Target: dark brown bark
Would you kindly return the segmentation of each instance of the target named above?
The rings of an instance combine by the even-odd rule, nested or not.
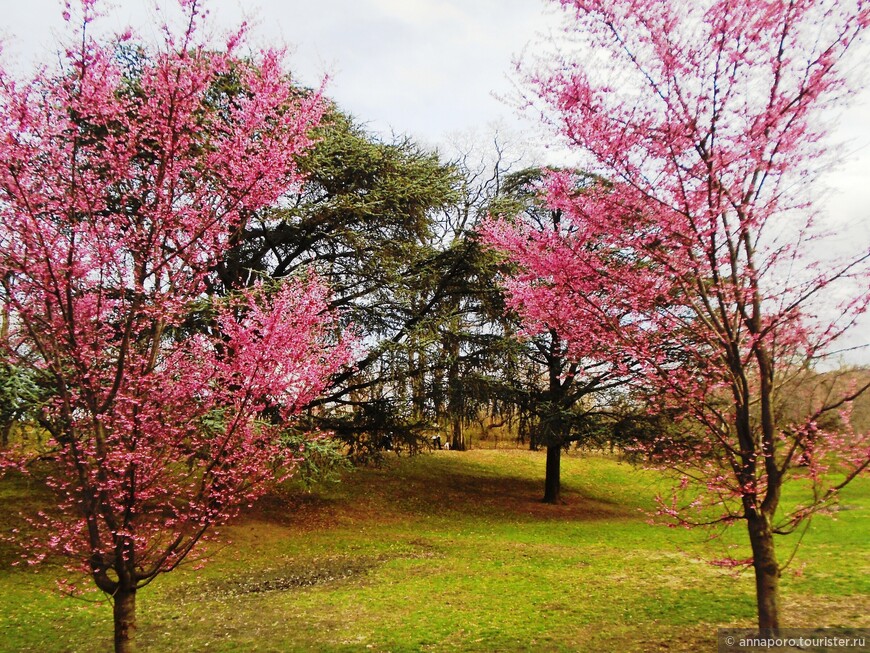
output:
[[[780,570],[776,559],[774,543],[774,535],[766,518],[762,515],[751,515],[748,519],[748,529],[753,555],[753,563],[755,574],[758,617],[758,626],[760,630],[773,633],[778,633],[780,627],[779,614],[779,586]]]
[[[412,401],[412,407],[414,418],[418,420],[424,420],[426,404],[426,388],[425,369],[427,364],[426,353],[421,349],[410,354],[411,367],[412,373],[411,381]]]
[[[458,451],[467,451],[467,445],[461,417],[457,415],[453,415],[452,420],[451,449]]]
[[[459,360],[460,354],[460,341],[458,337],[449,338],[446,349],[451,362],[448,369],[448,411],[451,416],[451,449],[458,451],[466,451],[468,447],[463,427],[463,398],[461,389]]]
[[[547,417],[544,427],[544,436],[543,440],[547,447],[544,502],[552,504],[560,503],[560,474],[561,450],[566,435],[561,412]],[[563,349],[561,340],[558,334],[551,330],[548,357],[547,355],[549,381],[547,395],[547,399],[550,403],[551,409],[560,411],[566,403],[567,381],[562,379],[564,360],[562,354]],[[558,226],[558,216],[554,215],[554,225]]]
[[[114,606],[113,612],[114,618],[114,647],[115,653],[135,653],[136,649],[135,640],[136,621],[135,608],[135,590],[123,590],[119,588],[113,596]]]
[[[562,447],[558,444],[555,445],[551,444],[547,446],[546,470],[545,477],[545,492],[543,502],[552,504],[556,504],[560,502],[560,471],[561,453]]]

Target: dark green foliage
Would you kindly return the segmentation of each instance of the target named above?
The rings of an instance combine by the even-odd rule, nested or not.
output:
[[[308,178],[301,192],[281,207],[250,217],[231,254],[218,268],[214,290],[220,292],[234,285],[248,283],[261,276],[281,277],[312,269],[333,288],[332,306],[342,310],[344,321],[358,331],[365,348],[354,369],[337,376],[316,405],[316,426],[332,432],[346,443],[355,457],[365,459],[391,442],[407,450],[418,450],[425,442],[424,430],[429,424],[424,408],[425,374],[430,367],[421,347],[440,304],[456,276],[440,257],[441,247],[434,221],[457,197],[458,176],[452,167],[441,162],[436,153],[425,150],[405,137],[383,143],[336,109],[331,111],[314,134],[320,141],[300,163]]]
[[[440,163],[436,155],[420,148],[407,138],[386,144],[367,134],[343,114],[333,110],[314,134],[320,141],[299,164],[308,177],[303,190],[286,206],[250,218],[232,259],[225,262],[218,271],[223,282],[235,282],[253,271],[281,277],[311,265],[334,286],[335,305],[352,307],[358,324],[363,327],[390,328],[381,324],[386,317],[377,310],[380,293],[391,293],[416,259],[431,233],[432,214],[451,201],[454,181],[452,171]]]
[[[47,399],[47,393],[32,370],[16,367],[4,362],[0,362],[0,441],[3,447],[8,446],[11,431],[16,424],[38,420],[39,406]]]
[[[283,443],[288,451],[288,455],[296,461],[295,475],[308,489],[318,482],[337,482],[340,478],[340,474],[348,468],[348,459],[337,441],[326,436],[314,437],[297,427],[286,430],[283,437]]]
[[[615,416],[610,425],[611,441],[626,453],[629,459],[639,463],[657,455],[657,447],[676,446],[680,440],[686,448],[694,444],[700,436],[693,437],[691,428],[677,429],[675,421],[676,415],[671,411],[659,410],[652,412],[642,405],[624,402],[615,407]]]
[[[347,458],[355,463],[366,464],[381,462],[385,453],[389,452],[415,454],[430,445],[431,424],[428,420],[415,416],[408,401],[402,401],[382,397],[356,403],[351,410],[333,410],[321,416],[309,416],[298,423],[297,427],[331,433],[334,437],[333,444],[340,441],[346,450]]]
[[[489,390],[504,410],[516,416],[519,439],[533,447],[566,447],[573,443],[597,447],[610,442],[610,412],[611,395],[627,381],[616,373],[612,365],[604,360],[574,360],[569,357],[566,344],[554,331],[518,337],[521,323],[517,316],[504,309],[504,296],[494,287],[487,303],[489,318],[501,341],[496,350],[503,361],[501,374],[493,379]],[[543,229],[562,231],[566,229],[560,210],[547,207],[541,194],[545,169],[536,167],[523,169],[504,176],[497,195],[489,201],[488,210],[493,215],[508,219],[530,222]],[[512,272],[508,261],[490,261],[489,273],[493,279]],[[580,174],[577,190],[580,194],[587,186],[601,182],[594,176]]]

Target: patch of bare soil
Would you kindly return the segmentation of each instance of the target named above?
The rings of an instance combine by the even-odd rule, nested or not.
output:
[[[365,574],[384,562],[376,557],[335,556],[330,558],[313,561],[289,563],[235,575],[228,578],[197,580],[175,588],[171,591],[172,599],[181,603],[202,598],[217,599],[267,592],[284,591],[339,582]]]
[[[310,560],[300,560],[235,575],[229,578],[198,580],[173,589],[172,598],[180,602],[205,597],[217,599],[268,592],[278,592],[337,583],[362,576],[391,560],[432,558],[440,555],[434,548],[422,541],[415,540],[409,543],[415,546],[416,550],[402,553],[382,554],[375,556],[340,555]]]
[[[870,628],[870,596],[866,595],[839,596],[821,595],[806,595],[790,596],[786,594],[783,598],[784,604],[782,612],[787,622],[785,627],[838,628]]]

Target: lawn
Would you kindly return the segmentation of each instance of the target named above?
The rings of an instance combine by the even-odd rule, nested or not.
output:
[[[518,450],[476,450],[464,453],[445,451],[409,459],[392,457],[381,467],[349,471],[340,483],[320,484],[307,493],[293,484],[262,501],[211,545],[211,563],[199,571],[189,566],[159,579],[138,594],[139,642],[142,651],[680,651],[715,650],[717,626],[751,626],[755,618],[752,574],[732,572],[705,562],[728,554],[746,557],[742,529],[708,542],[706,532],[650,526],[645,512],[663,478],[607,457],[570,455],[563,460],[564,505],[540,504],[545,454]],[[783,580],[784,618],[787,626],[870,627],[870,480],[862,479],[849,487],[835,516],[816,519]],[[75,600],[53,590],[58,567],[11,567],[12,551],[4,544],[0,572],[0,647],[1,651],[92,652],[111,650],[111,606],[94,593]],[[5,524],[17,506],[38,502],[40,496],[19,479],[6,479],[0,488]],[[780,558],[785,558],[795,538],[780,539]]]

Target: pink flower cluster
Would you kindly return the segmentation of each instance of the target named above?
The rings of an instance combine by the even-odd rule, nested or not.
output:
[[[180,35],[167,27],[165,44],[154,50],[135,43],[128,34],[108,44],[95,41],[86,30],[94,18],[93,3],[84,2],[82,26],[61,67],[21,82],[0,68],[0,280],[10,323],[0,354],[8,364],[33,367],[52,393],[40,420],[51,436],[47,480],[60,496],[59,509],[42,519],[51,534],[32,547],[33,558],[51,552],[70,556],[108,592],[120,583],[130,591],[180,563],[210,525],[224,521],[261,494],[285,454],[276,444],[279,425],[317,395],[332,374],[349,361],[351,341],[341,338],[336,316],[328,308],[328,292],[314,277],[239,289],[223,300],[205,296],[206,279],[235,243],[249,216],[278,202],[302,183],[295,161],[313,144],[309,134],[324,110],[319,93],[299,90],[284,71],[281,51],[263,51],[243,59],[230,54],[244,36],[235,33],[225,49],[199,38],[196,3],[185,3],[189,25]],[[19,465],[29,451],[10,452],[8,464]]]
[[[866,246],[832,263],[818,243],[810,192],[822,149],[821,112],[848,94],[848,55],[870,22],[870,6],[866,1],[710,0],[683,3],[657,0],[560,0],[573,19],[566,31],[574,49],[529,77],[536,106],[586,163],[582,173],[551,172],[542,191],[548,207],[561,212],[564,228],[557,232],[519,221],[493,220],[483,227],[484,240],[518,266],[506,285],[510,305],[522,315],[529,330],[555,329],[571,348],[571,355],[612,361],[638,373],[637,393],[653,408],[675,415],[673,431],[644,446],[650,461],[679,470],[707,500],[663,501],[661,513],[676,519],[688,509],[726,504],[725,514],[702,517],[726,521],[737,515],[776,518],[782,481],[790,472],[814,481],[813,506],[833,500],[841,484],[828,471],[842,472],[848,480],[868,467],[867,435],[852,432],[845,414],[827,429],[808,426],[858,395],[842,388],[824,400],[788,405],[799,378],[819,382],[811,366],[870,305],[870,252]],[[592,175],[603,181],[590,187],[577,182]],[[830,297],[846,297],[833,306]],[[786,531],[794,525],[784,516]]]

